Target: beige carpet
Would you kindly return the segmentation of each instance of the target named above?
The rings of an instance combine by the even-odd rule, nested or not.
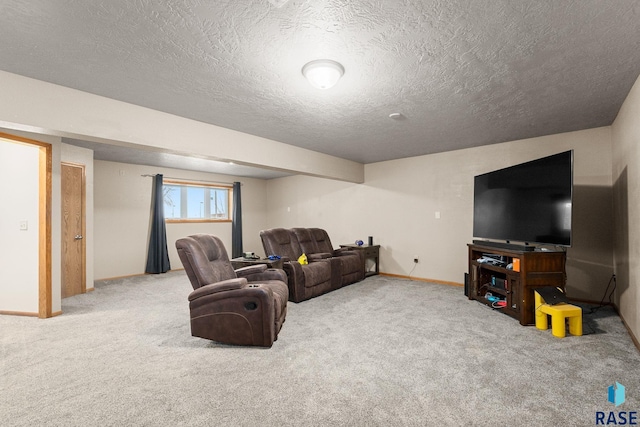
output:
[[[518,321],[464,297],[461,288],[377,276],[301,304],[289,303],[289,312],[277,343],[270,349],[232,347],[190,337],[187,296],[191,289],[183,271],[96,284],[96,291],[64,300],[63,315],[48,320],[0,315],[0,424],[4,426],[505,426],[594,426],[596,411],[640,410],[640,355],[617,316],[608,307],[585,317],[584,336],[555,339],[550,332],[520,326]],[[617,408],[607,401],[607,387],[617,381],[626,386],[627,401]]]

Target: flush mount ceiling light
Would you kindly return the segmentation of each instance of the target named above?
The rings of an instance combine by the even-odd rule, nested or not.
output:
[[[314,60],[304,65],[302,69],[302,73],[313,86],[319,89],[328,89],[334,86],[342,76],[344,73],[344,67],[338,62],[331,60],[321,59],[323,60]]]

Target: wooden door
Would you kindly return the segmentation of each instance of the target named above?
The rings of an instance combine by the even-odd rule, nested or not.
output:
[[[84,165],[62,163],[61,174],[62,204],[62,298],[64,298],[86,292],[85,247],[84,235],[85,231],[85,169]]]

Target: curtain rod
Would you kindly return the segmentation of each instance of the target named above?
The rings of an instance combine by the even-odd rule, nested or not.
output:
[[[171,181],[171,179],[183,181],[189,181],[202,182],[211,184],[230,185],[232,186],[235,183],[231,182],[218,182],[196,179],[179,178],[175,177],[169,177],[167,176],[163,178],[170,179]],[[140,176],[145,177],[154,177],[158,174],[143,174]],[[239,184],[243,185],[245,184],[241,183]]]

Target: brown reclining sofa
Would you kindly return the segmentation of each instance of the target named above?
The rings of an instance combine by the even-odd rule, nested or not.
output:
[[[273,255],[280,256],[284,262],[284,269],[288,277],[289,300],[295,302],[303,301],[359,281],[364,278],[364,264],[361,252],[342,249],[334,249],[326,231],[319,228],[295,228],[289,229],[275,228],[259,232],[267,256]],[[304,265],[299,264],[298,259],[302,254],[306,255],[309,263]]]

